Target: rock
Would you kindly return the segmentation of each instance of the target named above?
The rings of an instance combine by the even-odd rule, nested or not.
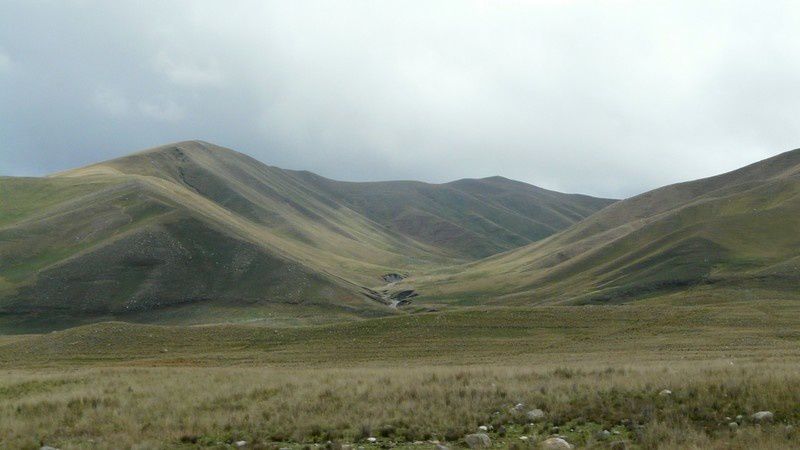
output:
[[[488,431],[488,427],[484,425],[478,427],[478,430],[482,432],[486,432]]]
[[[736,421],[740,423],[742,422],[744,418],[743,415],[737,415],[735,418]]]
[[[662,389],[664,390],[660,391],[658,395],[661,397],[668,397],[672,396],[673,392],[672,391],[667,389]]]
[[[437,450],[450,450],[450,448],[444,445],[438,444],[437,444],[435,448]]]
[[[243,440],[238,441],[234,442],[235,447],[240,448],[242,448],[246,446],[247,444],[247,442]]]
[[[387,273],[381,277],[384,281],[388,283],[392,283],[403,280],[406,276],[396,273]]]
[[[611,436],[611,432],[607,430],[602,430],[596,434],[596,439],[601,440],[608,440]]]
[[[541,448],[545,450],[570,450],[574,447],[562,438],[558,437],[554,437],[546,440],[541,443]]]
[[[774,414],[770,411],[760,411],[753,414],[751,418],[754,422],[761,423],[768,423],[774,421]]]
[[[528,436],[523,436],[525,435],[519,437],[519,439],[523,441],[527,441],[529,439]]]
[[[509,413],[516,415],[516,414],[520,414],[524,413],[525,407],[526,406],[522,403],[517,403],[515,406],[509,409]]]
[[[615,441],[610,443],[610,449],[613,450],[627,450],[628,447],[625,441]]]
[[[527,419],[533,422],[544,420],[545,416],[545,412],[540,409],[533,409],[529,411],[526,414]]]
[[[732,430],[734,430],[738,429],[739,425],[737,422],[730,422],[728,425],[728,427]]]
[[[464,437],[466,443],[469,448],[474,449],[487,448],[491,447],[491,440],[487,434],[483,433],[476,433],[474,434],[470,434]]]
[[[43,446],[39,448],[41,449],[39,450],[59,450],[59,449],[54,447],[48,446]]]
[[[377,438],[373,437],[369,437],[365,440],[367,440],[367,442],[371,443],[375,443],[377,440]]]

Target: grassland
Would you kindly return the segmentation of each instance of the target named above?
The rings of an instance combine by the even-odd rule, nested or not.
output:
[[[609,448],[613,441],[624,441],[629,448],[796,448],[800,438],[792,427],[800,422],[800,390],[800,303],[777,301],[684,307],[656,305],[581,307],[485,308],[409,315],[311,327],[281,328],[232,325],[173,327],[111,323],[95,324],[42,335],[6,337],[0,343],[0,448],[36,448],[44,444],[67,448],[228,448],[241,439],[251,448],[357,445],[367,448],[432,448],[434,439],[459,448],[465,435],[487,425],[496,448],[536,448],[548,435],[559,434],[582,448]],[[545,411],[546,419],[533,423],[508,409],[518,403]],[[748,416],[762,409],[775,413],[773,424],[755,424]],[[671,389],[672,396],[659,396],[661,389]],[[728,425],[743,415],[734,431]]]

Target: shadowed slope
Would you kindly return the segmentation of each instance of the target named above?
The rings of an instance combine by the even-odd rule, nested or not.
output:
[[[484,257],[540,240],[581,220],[615,201],[585,196],[559,193],[499,177],[480,179],[465,179],[439,185],[410,181],[359,183],[340,182],[323,178],[308,172],[298,172],[297,175],[317,187],[333,195],[336,200],[396,232],[471,259]]]

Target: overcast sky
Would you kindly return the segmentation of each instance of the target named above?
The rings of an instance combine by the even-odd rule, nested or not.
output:
[[[666,184],[720,173],[800,146],[800,1],[580,1],[576,0],[480,1],[197,1],[74,1],[0,0],[0,175],[42,175],[178,140],[201,139],[243,151],[272,166],[310,170],[338,180],[416,179],[434,182],[496,174],[563,191],[621,198]]]

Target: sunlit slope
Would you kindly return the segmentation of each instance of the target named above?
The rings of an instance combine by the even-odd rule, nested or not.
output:
[[[180,196],[166,194],[145,180],[115,177],[92,176],[88,177],[29,180],[4,179],[0,181],[6,199],[45,199],[41,208],[29,211],[18,211],[14,222],[0,227],[0,312],[5,315],[24,315],[41,318],[57,329],[59,321],[71,323],[71,318],[112,317],[191,304],[233,305],[247,307],[292,304],[302,305],[323,301],[339,309],[348,307],[353,315],[366,314],[380,306],[363,298],[358,287],[316,270],[283,255],[269,245],[256,242],[247,228],[226,220],[224,213],[185,207]],[[52,201],[66,191],[76,193],[65,201]]]
[[[446,269],[432,275],[409,280],[424,296],[420,301],[470,303],[493,303],[616,302],[689,291],[739,287],[737,295],[797,295],[800,276],[800,151],[795,150],[720,176],[665,187],[614,204],[562,232],[540,242],[468,265]]]

